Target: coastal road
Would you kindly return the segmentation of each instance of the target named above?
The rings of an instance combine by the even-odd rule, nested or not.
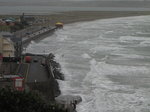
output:
[[[45,66],[41,65],[41,64],[43,57],[41,56],[32,56],[32,63],[31,61],[30,65],[27,77],[27,82],[43,82],[48,81],[48,75],[49,75],[47,70],[46,70]]]
[[[42,60],[44,57],[40,56],[32,56],[31,55],[32,59],[31,63],[21,63],[18,68],[17,73],[18,74],[21,76],[25,77],[25,81],[28,83],[35,82],[43,82],[48,81],[48,74],[49,76],[47,69],[41,64]]]
[[[26,83],[27,83],[31,90],[37,90],[44,95],[46,99],[48,99],[52,101],[54,101],[54,96],[57,96],[60,92],[58,88],[58,86],[56,82],[55,83],[54,79],[51,79],[47,76],[49,76],[49,72],[47,71],[46,67],[41,64],[42,60],[45,57],[39,56],[32,56],[32,63],[31,61],[30,65],[27,77],[26,76],[27,80]]]

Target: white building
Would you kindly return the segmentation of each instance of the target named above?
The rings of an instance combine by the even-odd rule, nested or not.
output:
[[[9,39],[11,38],[6,38],[0,35],[0,52],[3,56],[4,57],[14,57],[15,56],[14,53],[15,52],[14,43]]]

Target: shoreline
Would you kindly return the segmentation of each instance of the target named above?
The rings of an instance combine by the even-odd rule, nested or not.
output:
[[[89,12],[81,11],[79,12],[67,12],[58,14],[50,15],[45,15],[44,17],[50,18],[49,19],[50,22],[51,20],[51,24],[52,22],[54,26],[55,24],[55,23],[59,21],[64,23],[65,24],[70,24],[78,22],[87,21],[89,21],[101,19],[106,19],[113,18],[124,17],[135,16],[150,15],[150,11],[148,12],[124,12],[120,11],[116,12],[113,11],[109,12],[111,11],[104,12],[106,11],[100,12],[98,11],[94,12],[96,11]],[[41,38],[39,39],[35,38],[34,41],[39,41],[46,37],[48,35],[52,35],[53,33],[54,32],[49,32],[46,36],[42,35],[40,36]],[[53,89],[56,91],[60,90],[60,94],[59,95],[61,94],[61,90],[59,86],[59,83],[57,83]],[[43,17],[43,15],[37,15],[36,17],[38,16]],[[58,61],[57,63],[59,64]],[[65,73],[64,76],[65,78]],[[58,93],[57,94],[58,96]]]
[[[55,23],[58,22],[63,22],[65,24],[75,23],[76,22],[89,21],[101,19],[116,18],[121,17],[138,16],[150,15],[150,11],[68,11],[66,12],[61,12],[50,14],[44,14],[46,15],[40,14],[36,15],[26,14],[29,15],[36,17],[34,18],[43,19],[43,18],[46,20],[45,23],[37,24],[34,25],[45,26],[49,25],[51,26],[55,26]],[[5,17],[18,17],[21,15],[9,15],[5,14],[7,15],[0,15],[0,18]]]
[[[48,15],[46,16],[49,17],[50,20],[53,25],[57,22],[59,21],[64,23],[65,24],[75,23],[76,22],[89,21],[101,19],[116,18],[120,17],[124,17],[135,16],[150,15],[150,11],[71,11],[69,12],[63,12],[58,14],[54,14]]]

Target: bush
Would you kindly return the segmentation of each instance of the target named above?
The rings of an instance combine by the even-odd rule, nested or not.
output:
[[[46,104],[37,93],[33,92],[24,92],[26,91],[21,92],[13,90],[9,88],[4,88],[6,89],[2,88],[4,89],[0,89],[0,112],[57,112],[54,110],[58,110],[55,108],[57,107],[53,105],[53,106],[49,104]]]

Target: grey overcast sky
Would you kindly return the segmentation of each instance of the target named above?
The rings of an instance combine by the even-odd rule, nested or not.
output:
[[[22,2],[25,1],[23,2],[28,1],[42,1],[40,2],[44,1],[42,2],[48,1],[46,2],[50,1],[48,2],[53,1],[150,1],[150,0],[0,0],[0,2],[8,2],[6,1],[10,2],[8,1],[12,2],[15,1],[13,2],[19,1],[17,2]]]
[[[111,7],[141,7],[150,8],[150,0],[0,0],[0,6],[66,6],[70,7],[68,6],[81,7],[108,7],[106,6]],[[116,2],[117,1],[119,2]]]
[[[150,11],[150,0],[0,0],[0,14],[13,14],[11,13],[17,14],[15,13],[21,14],[22,12],[29,13],[34,13],[38,12],[47,13],[51,12],[70,11],[99,11],[106,10],[120,11],[124,11],[128,10],[133,11]]]

